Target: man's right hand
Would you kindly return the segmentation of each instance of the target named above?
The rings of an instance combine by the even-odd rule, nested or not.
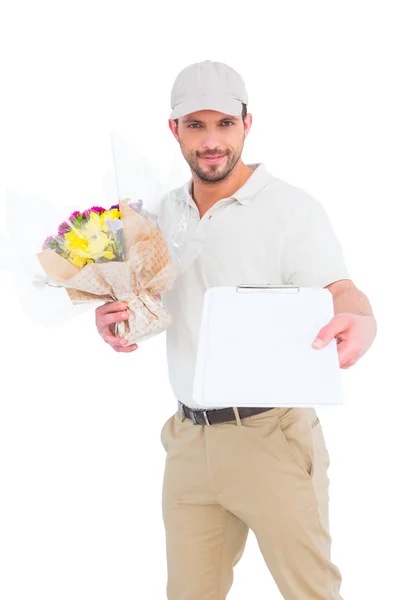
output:
[[[110,324],[120,321],[128,320],[128,314],[126,310],[127,306],[125,303],[113,302],[108,302],[103,305],[96,308],[96,326],[99,333],[103,340],[111,346],[115,351],[127,353],[135,350],[138,348],[138,344],[133,344],[127,347],[126,346],[128,342],[124,338],[118,337],[113,335],[110,328]]]

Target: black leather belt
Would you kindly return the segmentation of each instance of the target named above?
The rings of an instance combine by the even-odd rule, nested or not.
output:
[[[194,425],[210,425],[235,420],[236,417],[232,407],[220,409],[203,410],[193,409],[185,405],[178,401],[178,406],[182,407],[184,416],[191,420]],[[270,410],[275,407],[238,407],[238,412],[241,419]]]

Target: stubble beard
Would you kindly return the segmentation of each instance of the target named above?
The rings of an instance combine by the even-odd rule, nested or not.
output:
[[[182,153],[186,161],[189,165],[200,181],[210,183],[216,183],[226,179],[232,171],[241,157],[242,148],[234,152],[229,151],[226,153],[225,164],[210,164],[208,168],[205,169],[200,166],[200,158],[197,152],[198,151],[186,152],[182,144],[180,144]],[[215,157],[219,155],[214,152]]]

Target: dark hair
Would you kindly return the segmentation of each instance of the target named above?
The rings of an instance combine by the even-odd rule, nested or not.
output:
[[[243,122],[247,114],[247,105],[243,103],[242,104],[242,112],[241,114]],[[178,119],[174,119],[175,122],[178,127],[178,120],[180,119],[176,118]]]

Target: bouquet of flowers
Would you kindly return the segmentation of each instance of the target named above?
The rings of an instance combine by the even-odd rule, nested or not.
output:
[[[115,323],[114,334],[125,338],[130,344],[147,339],[165,330],[170,325],[170,315],[161,304],[160,293],[170,289],[176,276],[176,271],[172,263],[167,246],[160,232],[151,221],[138,212],[139,204],[130,206],[125,200],[107,210],[102,207],[95,206],[82,212],[74,211],[67,220],[60,224],[56,235],[47,237],[43,244],[42,251],[37,256],[44,271],[50,280],[64,286],[73,303],[92,302],[93,300],[127,302],[128,321]]]

